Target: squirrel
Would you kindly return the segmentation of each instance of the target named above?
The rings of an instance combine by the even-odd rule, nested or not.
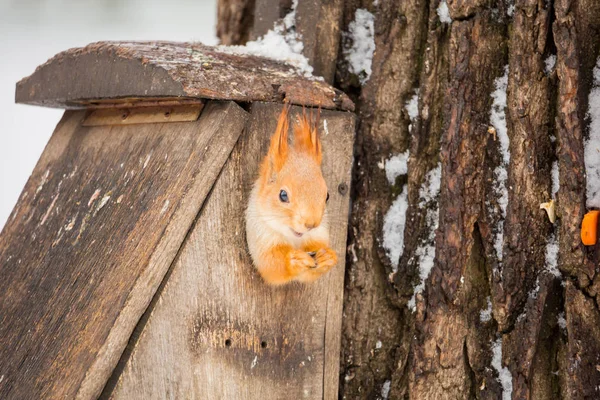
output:
[[[305,112],[298,119],[294,125],[294,141],[292,146],[288,142],[288,115],[290,106],[288,103],[283,109],[279,117],[276,130],[271,138],[269,149],[260,166],[259,175],[252,189],[246,211],[246,236],[249,249],[254,265],[264,280],[270,285],[282,285],[292,281],[311,282],[316,280],[337,264],[337,254],[329,245],[329,236],[326,211],[326,204],[330,196],[321,170],[322,148],[316,125],[310,123]]]

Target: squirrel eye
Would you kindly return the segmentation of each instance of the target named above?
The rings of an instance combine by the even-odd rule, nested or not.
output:
[[[281,190],[279,194],[279,197],[282,202],[288,203],[289,201],[288,195],[286,191],[285,190]]]
[[[329,192],[327,192],[326,201],[327,203],[329,199]]]

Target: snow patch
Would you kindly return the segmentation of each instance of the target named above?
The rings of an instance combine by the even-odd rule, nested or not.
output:
[[[349,30],[345,35],[349,40],[350,45],[344,48],[343,53],[345,58],[349,65],[349,72],[359,76],[360,83],[363,84],[369,79],[372,72],[372,60],[375,49],[374,32],[374,16],[367,9],[356,9],[355,18],[349,25]]]
[[[394,201],[384,217],[383,236],[383,246],[390,260],[393,272],[397,272],[398,263],[400,258],[403,253],[405,222],[406,224],[406,213],[408,208],[407,187],[403,185],[401,192]],[[385,166],[386,176],[390,185],[394,184],[398,176],[407,174],[409,153],[408,150],[406,152],[393,156],[385,162]]]
[[[381,395],[384,400],[388,399],[390,390],[391,382],[390,380],[386,380],[383,385],[381,391]]]
[[[419,260],[419,284],[415,287],[413,295],[408,304],[409,309],[416,310],[416,295],[420,293],[424,290],[426,281],[434,265],[435,253],[435,233],[438,228],[439,222],[439,207],[437,200],[440,191],[441,181],[441,164],[438,164],[436,168],[432,169],[427,175],[423,184],[419,190],[419,195],[420,199],[419,206],[427,209],[426,216],[426,223],[429,230],[427,238],[417,247],[415,253]]]
[[[501,383],[503,390],[502,400],[511,400],[512,394],[512,376],[508,368],[502,366],[502,338],[500,338],[492,343],[492,349],[493,355],[492,362],[492,366],[498,373],[498,381]]]
[[[559,168],[558,163],[559,162],[555,161],[552,164],[551,170],[552,188],[552,197],[555,198],[557,193],[559,189],[560,182],[559,181]]]
[[[546,246],[545,260],[546,262],[546,270],[553,275],[557,277],[561,277],[561,273],[558,267],[558,259],[559,247],[557,237],[559,233],[552,233],[549,237]]]
[[[559,250],[558,239],[558,231],[557,231],[549,236],[546,246],[545,260],[546,264],[546,270],[553,275],[557,277],[561,277],[560,271],[558,268],[558,254]],[[554,161],[551,168],[552,192],[552,197],[555,199],[560,186],[559,181],[559,169],[558,162]]]
[[[545,60],[545,72],[548,74],[550,74],[554,68],[556,61],[556,55],[549,55]]]
[[[411,121],[408,128],[410,133],[412,131],[412,127],[418,116],[418,107],[419,89],[415,89],[415,93],[411,98],[411,99],[406,102],[405,107]]]
[[[566,313],[562,312],[558,314],[557,321],[558,324],[561,329],[566,330],[567,326],[567,323],[565,318],[565,314]]]
[[[394,185],[397,177],[408,173],[408,167],[407,167],[409,155],[409,151],[408,150],[403,153],[393,156],[384,162],[384,167],[386,172],[386,176],[390,185]]]
[[[263,36],[254,41],[247,42],[244,46],[218,46],[219,50],[233,54],[250,55],[266,57],[278,61],[286,62],[295,68],[297,72],[306,77],[312,77],[313,69],[308,60],[302,53],[304,47],[300,36],[297,34],[295,25],[296,21],[296,9],[298,5],[298,0],[293,0],[291,10],[282,20],[275,23],[274,28],[270,30]]]
[[[448,24],[452,23],[452,20],[449,13],[449,9],[446,0],[444,0],[439,3],[439,5],[437,9],[437,13],[441,22],[444,23],[448,23]]]
[[[404,234],[406,219],[406,213],[408,208],[407,189],[404,184],[402,191],[394,201],[384,218],[383,233],[383,246],[390,261],[393,272],[397,272],[399,260],[403,252],[404,238]]]
[[[490,122],[496,131],[499,142],[502,159],[501,164],[495,168],[495,191],[498,198],[498,203],[501,209],[501,219],[499,222],[495,233],[494,246],[499,261],[502,262],[503,234],[503,228],[508,202],[508,191],[506,185],[508,175],[507,170],[510,160],[509,143],[509,138],[507,132],[506,118],[505,109],[507,105],[508,65],[506,65],[503,76],[496,78],[495,83],[496,90],[491,94],[493,101],[490,116]]]
[[[428,173],[425,179],[425,184],[419,189],[420,203],[421,207],[427,206],[427,203],[435,200],[438,195],[440,191],[441,183],[441,165],[439,162],[438,165]],[[428,222],[433,222],[428,219]]]
[[[493,101],[490,119],[492,124],[496,130],[500,144],[504,163],[508,164],[510,159],[509,148],[509,139],[507,134],[507,130],[505,109],[507,105],[508,67],[509,65],[505,66],[503,76],[496,78],[495,83],[496,90],[491,94]]]
[[[532,299],[536,299],[538,296],[540,289],[540,284],[539,280],[540,278],[539,274],[538,274],[535,285],[530,291],[528,294],[528,297]],[[526,309],[524,309],[522,314],[519,316],[526,317],[526,313],[527,315]]]
[[[488,295],[487,302],[487,308],[483,310],[481,310],[480,315],[480,321],[483,322],[487,322],[491,320],[492,316],[492,306],[491,299]]]
[[[589,137],[584,144],[584,157],[586,169],[587,195],[587,200],[586,204],[588,208],[600,208],[600,58],[599,58],[593,71],[594,81],[589,97],[588,117],[590,121]]]
[[[417,118],[418,114],[418,103],[419,89],[417,89],[414,94],[409,101],[406,102],[405,107],[411,120],[415,120]]]

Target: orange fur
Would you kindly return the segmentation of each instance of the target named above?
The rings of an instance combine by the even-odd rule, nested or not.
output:
[[[289,152],[288,137],[288,127],[289,123],[288,119],[288,115],[290,107],[286,104],[283,108],[278,120],[277,128],[270,142],[268,162],[263,162],[263,164],[268,164],[271,171],[269,172],[279,172],[285,163]]]
[[[325,212],[327,189],[321,170],[322,150],[316,124],[304,112],[294,125],[294,146],[288,145],[288,114],[290,108],[288,104],[282,110],[266,156],[261,164],[260,175],[251,194],[246,214],[246,234],[249,248],[254,264],[265,281],[271,284],[283,284],[291,281],[310,282],[317,279],[337,264],[337,255],[329,246],[328,228]],[[285,191],[288,197],[287,201],[281,201],[280,196],[281,191]],[[315,252],[314,258],[308,252]]]
[[[303,111],[303,115],[299,117],[294,129],[294,147],[299,151],[306,151],[320,166],[322,159],[322,153],[321,146],[317,131],[317,127],[311,123],[304,110]]]

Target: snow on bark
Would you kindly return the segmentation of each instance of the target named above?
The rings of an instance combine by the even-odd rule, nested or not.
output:
[[[409,309],[415,310],[416,304],[416,295],[422,292],[425,287],[425,282],[430,272],[434,265],[435,253],[435,233],[439,224],[439,212],[438,197],[440,192],[441,180],[441,164],[438,164],[436,168],[432,169],[427,175],[423,185],[419,191],[420,202],[419,207],[427,209],[426,216],[426,221],[428,232],[428,236],[417,248],[415,253],[419,260],[419,284],[415,287],[413,295],[408,304]]]
[[[375,50],[374,31],[374,24],[375,18],[370,12],[364,9],[356,9],[355,18],[349,25],[349,31],[344,35],[348,40],[349,45],[343,49],[344,56],[349,65],[349,72],[358,76],[361,84],[364,84],[370,78],[373,55]]]
[[[600,58],[599,58],[593,71],[594,81],[589,97],[588,117],[590,122],[589,129],[589,135],[584,144],[584,157],[586,169],[587,195],[587,200],[586,204],[588,208],[600,208]]]
[[[313,77],[313,68],[306,57],[302,53],[304,46],[300,36],[296,31],[296,9],[298,5],[298,0],[293,0],[291,10],[282,20],[275,23],[274,27],[263,36],[254,41],[247,42],[244,46],[219,46],[219,50],[226,52],[237,54],[243,54],[267,57],[274,60],[285,62],[296,68],[299,73],[306,77]]]
[[[509,140],[507,132],[506,117],[505,111],[507,103],[508,67],[506,65],[504,75],[495,79],[495,85],[496,89],[492,94],[493,102],[490,117],[490,121],[496,132],[499,141],[502,158],[500,165],[495,168],[495,190],[501,210],[501,220],[496,228],[494,246],[499,261],[502,262],[502,251],[504,240],[504,223],[508,202],[508,192],[506,184],[508,176],[507,169],[510,161]]]
[[[511,400],[512,394],[512,376],[508,368],[502,366],[502,338],[498,338],[495,342],[492,343],[492,351],[493,355],[492,362],[492,366],[498,373],[498,381],[501,383],[503,390],[502,400]]]

